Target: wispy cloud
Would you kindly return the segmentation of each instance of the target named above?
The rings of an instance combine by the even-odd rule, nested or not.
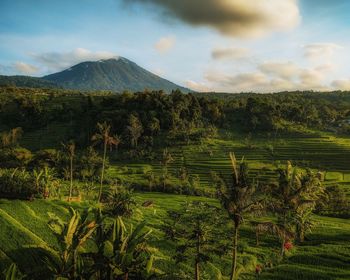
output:
[[[19,61],[9,65],[0,65],[0,74],[5,75],[31,75],[35,74],[40,70],[39,67],[26,63]]]
[[[305,45],[304,48],[304,56],[309,59],[320,59],[324,60],[325,59],[329,59],[333,56],[336,51],[342,49],[342,46],[339,45],[334,43],[315,43],[313,44]]]
[[[168,37],[163,37],[158,40],[154,46],[157,51],[162,54],[166,53],[171,50],[174,46],[176,42],[176,40],[175,36],[166,36]]]
[[[216,60],[232,60],[246,58],[250,55],[250,51],[248,49],[244,48],[239,48],[232,47],[228,48],[216,48],[212,50],[212,58]]]
[[[55,52],[37,53],[31,54],[32,58],[43,67],[47,69],[47,71],[59,71],[69,67],[75,64],[86,61],[97,61],[95,60],[114,58],[118,57],[117,55],[111,52],[103,51],[99,51],[95,52],[82,48],[78,48],[71,51],[65,52]]]
[[[37,73],[39,70],[39,68],[33,65],[22,62],[16,62],[13,66],[16,71],[22,74],[29,75]]]

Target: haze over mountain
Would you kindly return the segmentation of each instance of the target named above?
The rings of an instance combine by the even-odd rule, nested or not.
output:
[[[61,72],[45,76],[41,79],[55,83],[67,89],[88,90],[108,90],[121,92],[125,90],[134,91],[143,91],[144,89],[157,90],[163,90],[167,92],[178,89],[184,92],[190,91],[189,89],[179,86],[148,71],[139,66],[135,63],[123,57],[96,61],[83,62],[71,67]]]

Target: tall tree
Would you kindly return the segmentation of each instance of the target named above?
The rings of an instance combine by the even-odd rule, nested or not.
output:
[[[292,166],[291,162],[288,161],[285,169],[278,169],[279,175],[278,185],[272,188],[272,206],[274,211],[278,217],[278,225],[286,232],[294,231],[292,226],[295,226],[299,241],[303,242],[306,229],[310,227],[311,212],[315,209],[317,200],[319,200],[323,193],[323,188],[321,183],[322,179],[320,173],[315,174],[308,170],[306,174],[302,174],[297,168]],[[281,256],[284,256],[285,248],[286,237],[282,236],[281,243]]]
[[[243,157],[240,163],[237,163],[234,153],[230,153],[230,156],[232,168],[232,181],[229,183],[222,178],[217,178],[216,180],[219,198],[222,205],[227,212],[229,217],[233,223],[233,234],[232,265],[231,269],[230,280],[237,279],[237,253],[239,238],[239,231],[241,226],[244,221],[245,217],[258,211],[262,210],[262,200],[258,195],[255,185],[248,177],[248,167]]]
[[[69,196],[68,201],[70,201],[72,197],[73,183],[73,162],[75,155],[75,151],[76,147],[74,142],[72,141],[69,142],[65,144],[63,142],[63,148],[66,155],[68,156],[69,160],[70,178],[70,183]]]
[[[97,126],[98,132],[92,136],[92,141],[96,144],[102,144],[103,146],[103,158],[101,175],[100,182],[100,186],[98,198],[98,202],[102,201],[101,200],[103,185],[104,176],[106,161],[107,151],[107,147],[110,147],[111,150],[113,146],[117,146],[120,143],[116,137],[112,136],[111,133],[111,125],[107,124],[107,122],[103,122],[105,123],[98,123]]]
[[[138,144],[138,141],[141,136],[143,132],[143,128],[142,124],[139,119],[139,118],[132,114],[131,114],[129,118],[129,124],[127,127],[127,132],[130,138],[130,143],[132,148],[137,148]]]
[[[179,211],[169,211],[168,213],[170,220],[164,227],[164,231],[167,237],[177,243],[176,249],[177,253],[175,257],[176,262],[182,262],[189,259],[193,260],[194,266],[194,279],[199,280],[201,273],[201,265],[206,262],[210,261],[210,256],[215,250],[213,246],[217,241],[215,229],[217,225],[219,209],[216,207],[202,202],[196,201],[186,205]]]

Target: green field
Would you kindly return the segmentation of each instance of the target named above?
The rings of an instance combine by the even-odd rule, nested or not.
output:
[[[308,241],[303,245],[294,249],[282,263],[276,264],[262,273],[261,279],[350,279],[350,267],[349,263],[350,255],[350,221],[342,219],[315,217],[318,223],[312,234],[308,235]],[[30,270],[36,257],[34,252],[22,247],[29,246],[49,247],[58,246],[54,235],[47,226],[49,211],[63,218],[67,218],[69,204],[61,201],[52,201],[38,200],[31,202],[0,200],[0,257],[1,271],[12,261],[15,261],[24,272]],[[151,244],[156,258],[156,268],[161,272],[175,265],[168,254],[174,250],[174,244],[165,240],[160,228],[166,217],[166,210],[177,209],[183,202],[200,199],[213,203],[218,203],[214,200],[176,195],[170,195],[155,193],[136,193],[135,197],[139,204],[132,221],[146,221],[148,226],[153,229]],[[278,248],[271,238],[266,237],[262,240],[262,244],[258,248],[254,243],[254,234],[248,225],[243,228],[241,235],[243,241],[250,245],[242,255],[245,269],[241,279],[255,279],[254,268],[257,263],[264,263]],[[228,255],[222,258],[214,257],[213,264],[206,267],[207,279],[226,279],[220,277],[217,268],[226,273],[230,264]],[[154,200],[154,206],[150,208],[145,208],[139,205],[146,200]],[[182,269],[191,273],[191,266],[182,265]],[[86,204],[72,204],[78,208],[89,206]]]
[[[27,126],[28,130],[9,146],[3,140],[4,164],[3,188],[7,191],[11,181],[8,175],[21,169],[27,169],[21,176],[30,178],[29,185],[13,179],[22,193],[26,186],[36,187],[37,195],[33,201],[25,201],[0,199],[0,274],[15,261],[21,272],[28,273],[35,267],[41,266],[38,254],[38,248],[53,249],[61,245],[48,226],[51,213],[66,221],[69,219],[69,206],[80,210],[96,207],[97,189],[101,180],[102,151],[100,143],[94,147],[95,157],[90,157],[85,161],[95,163],[92,176],[84,177],[79,167],[85,167],[81,160],[92,145],[91,136],[98,131],[95,124],[107,120],[111,135],[117,134],[120,139],[118,149],[106,149],[108,161],[105,177],[101,181],[105,188],[133,189],[137,205],[131,218],[122,217],[127,225],[135,225],[145,221],[152,234],[148,244],[155,259],[154,268],[160,279],[174,280],[193,279],[193,260],[176,263],[174,259],[178,243],[169,240],[164,233],[164,226],[169,220],[168,211],[184,209],[184,203],[199,200],[219,207],[219,190],[213,179],[215,174],[227,180],[226,187],[231,186],[232,166],[229,155],[233,151],[239,161],[243,156],[249,167],[249,186],[263,196],[267,194],[260,190],[270,190],[268,198],[274,207],[263,205],[266,212],[257,217],[251,214],[243,214],[245,222],[240,229],[239,253],[238,262],[239,279],[350,279],[350,223],[349,219],[333,218],[349,216],[347,200],[350,196],[350,137],[332,132],[338,123],[324,122],[324,126],[312,129],[307,120],[297,121],[289,117],[273,124],[286,124],[281,130],[267,129],[251,129],[251,134],[241,127],[245,122],[236,117],[247,118],[246,97],[242,97],[242,104],[234,103],[213,107],[227,115],[221,119],[222,123],[199,117],[197,126],[193,128],[187,139],[180,133],[188,126],[194,125],[194,117],[187,112],[196,112],[192,97],[160,95],[152,98],[146,95],[119,96],[108,99],[96,95],[90,105],[96,111],[82,110],[87,98],[70,95],[40,96],[48,99],[41,105],[48,108],[47,113],[37,118],[43,122],[37,125],[35,117],[29,124],[24,116],[19,123]],[[300,172],[300,178],[309,169],[315,173],[321,171],[324,176],[323,184],[327,187],[340,186],[334,193],[342,195],[342,209],[325,205],[319,206],[327,199],[321,195],[311,198],[310,216],[315,224],[303,243],[295,236],[283,239],[264,233],[257,247],[254,221],[266,222],[273,221],[280,227],[281,213],[277,211],[280,203],[293,211],[288,222],[292,232],[297,232],[297,207],[290,206],[283,197],[272,194],[279,177],[278,170],[285,167],[289,160]],[[220,214],[222,235],[217,236],[218,242],[213,242],[215,248],[223,244],[228,251],[220,255],[210,252],[208,262],[201,265],[201,279],[212,280],[228,279],[231,270],[232,232],[232,220],[228,220],[226,211],[222,208]],[[148,128],[156,113],[159,120],[177,101],[179,108],[185,107],[183,114],[189,120],[182,120],[182,115],[168,114],[168,122],[163,122],[156,134]],[[12,169],[6,153],[12,149],[22,153],[21,147],[29,149],[30,161],[20,157],[21,163]],[[135,111],[142,128],[138,145],[134,145],[129,128],[131,115]],[[81,195],[82,202],[67,202],[70,174],[74,174],[73,187],[73,196]],[[74,142],[75,156],[69,171],[69,153],[61,146],[72,138]],[[47,180],[45,187],[35,182],[38,170],[52,172],[51,181],[44,176]],[[10,103],[3,114],[14,121],[13,128],[17,126],[15,104]],[[46,158],[42,161],[36,161],[43,149],[53,149],[57,158]],[[281,255],[281,244],[285,245],[293,241],[293,248],[287,252],[284,259]],[[83,247],[84,252],[96,251],[96,244],[90,240]],[[173,159],[165,166],[162,156],[166,148]],[[210,101],[202,101],[201,114],[208,113],[206,106],[211,106]],[[0,132],[12,131],[6,124],[0,124]],[[300,195],[299,206],[305,206],[308,199]],[[157,112],[148,110],[155,104],[162,104]],[[81,114],[90,114],[91,122],[81,119]],[[260,264],[263,268],[262,275],[256,275],[255,270]],[[174,138],[172,123],[178,122],[177,133]],[[216,126],[212,135],[206,125],[210,123]],[[152,207],[142,207],[144,201],[153,201]],[[104,206],[117,198],[110,196],[108,202],[101,200]],[[312,180],[312,185],[323,191],[321,185]],[[168,273],[180,272],[176,279]],[[54,181],[61,192],[54,192]],[[93,112],[100,112],[95,121]],[[339,200],[333,197],[332,206]],[[271,97],[271,104],[278,102]],[[50,120],[51,113],[57,115]],[[242,189],[248,188],[243,182]],[[49,98],[57,98],[51,103]],[[26,117],[30,119],[30,110]],[[185,178],[181,177],[185,169]],[[305,196],[312,196],[309,191]],[[342,121],[343,115],[337,118]]]

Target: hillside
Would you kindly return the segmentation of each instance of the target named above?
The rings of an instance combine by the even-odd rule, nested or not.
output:
[[[163,90],[167,92],[178,89],[184,92],[188,92],[190,90],[180,86],[179,86],[152,73],[142,68],[135,63],[125,58],[121,57],[117,59],[102,60],[94,62],[83,62],[61,72],[42,77],[45,80],[56,83],[68,89],[87,90],[108,90],[121,92],[126,90],[133,91],[143,91],[144,89],[155,90]]]
[[[0,86],[14,86],[18,87],[37,88],[61,88],[59,85],[52,81],[45,80],[40,78],[25,76],[6,76],[0,75]]]

